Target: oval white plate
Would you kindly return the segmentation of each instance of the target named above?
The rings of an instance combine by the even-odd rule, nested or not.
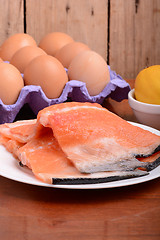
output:
[[[112,188],[125,186],[132,185],[152,180],[153,179],[160,177],[160,166],[151,171],[147,176],[128,179],[116,181],[114,181],[106,183],[94,184],[74,185],[53,185],[44,183],[35,178],[32,172],[26,167],[20,167],[18,161],[8,152],[6,150],[1,144],[0,147],[0,175],[9,179],[11,179],[16,181],[33,185],[41,186],[46,187],[62,188],[71,189],[91,189]],[[130,123],[134,125],[150,131],[158,135],[160,135],[160,131],[154,129],[150,127],[144,125],[131,122]]]

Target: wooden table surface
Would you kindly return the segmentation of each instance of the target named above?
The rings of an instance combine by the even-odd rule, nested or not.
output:
[[[160,178],[148,182],[135,185],[118,188],[90,190],[74,190],[50,188],[30,185],[10,180],[0,176],[0,239],[7,240],[51,240],[107,240],[137,240],[141,239],[150,240],[160,240]],[[107,100],[104,105],[121,116],[128,120],[136,121],[130,108],[127,100],[117,103],[111,100]],[[134,81],[130,81],[131,85]]]

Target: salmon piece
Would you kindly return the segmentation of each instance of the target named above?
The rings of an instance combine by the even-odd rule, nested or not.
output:
[[[113,181],[128,178],[138,177],[143,176],[148,173],[140,171],[124,172],[105,172],[89,174],[85,174],[81,173],[74,167],[73,163],[69,160],[61,149],[56,139],[54,138],[52,130],[49,128],[41,128],[37,138],[37,136],[33,138],[27,143],[22,147],[18,149],[18,153],[19,159],[23,165],[29,164],[32,171],[37,178],[42,181],[51,184],[90,184],[104,182]]]
[[[0,135],[2,135],[7,138],[17,140],[19,142],[25,143],[31,139],[35,133],[36,125],[37,120],[35,119],[31,120],[23,120],[12,123],[7,123],[0,125]]]
[[[18,159],[18,149],[21,147],[34,136],[36,128],[36,119],[33,120],[19,121],[12,123],[7,123],[0,125],[0,144],[4,145],[8,151],[14,155],[14,157]],[[30,164],[26,165],[30,168]]]
[[[39,112],[37,120],[38,121],[37,130],[41,125],[52,128],[54,135],[62,150],[80,172],[85,173],[91,173],[103,171],[128,171],[139,167],[143,167],[147,166],[147,163],[137,160],[136,157],[140,155],[147,156],[151,155],[160,145],[160,137],[148,131],[136,126],[134,126],[116,115],[112,113],[98,104],[68,102],[70,103],[65,103],[51,106]]]
[[[18,158],[17,153],[18,148],[22,147],[24,144],[24,143],[19,142],[13,139],[8,138],[2,135],[0,135],[0,144],[3,145],[6,149],[8,151],[13,154],[14,157],[17,158]]]

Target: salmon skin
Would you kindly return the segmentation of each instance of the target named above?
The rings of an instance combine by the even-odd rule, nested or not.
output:
[[[140,167],[147,168],[147,165],[151,167],[151,163],[139,161],[135,156],[148,156],[155,152],[155,149],[159,149],[160,143],[160,137],[148,131],[136,126],[134,126],[116,115],[110,112],[99,104],[87,103],[80,103],[70,102],[51,106],[39,112],[38,117],[38,124],[43,126],[52,128],[54,135],[63,151],[78,170],[83,173],[92,173],[104,171],[130,171]]]
[[[92,175],[89,177],[88,178],[84,176],[85,177],[67,178],[52,178],[52,184],[57,185],[72,185],[89,184],[96,184],[105,183],[122,180],[134,178],[138,177],[142,177],[148,175],[148,173],[144,171],[136,170],[135,171],[121,172],[115,171],[106,173],[106,176],[103,177],[100,172],[98,177],[98,174],[97,177],[92,176]]]
[[[147,165],[145,169],[145,170],[149,172],[150,171],[154,169],[160,165],[160,157],[158,158],[153,162],[148,164]]]

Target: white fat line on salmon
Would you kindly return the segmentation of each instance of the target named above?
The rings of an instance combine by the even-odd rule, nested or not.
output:
[[[45,114],[41,116],[40,117],[39,121],[43,126],[47,126],[48,122],[48,119],[46,119],[48,116],[54,114],[52,115],[56,114],[68,112],[72,110],[88,109],[94,109],[102,111],[107,111],[107,109],[103,108],[99,108],[95,106],[75,106],[77,107],[73,106],[75,107],[68,107],[61,109],[55,110],[55,111],[53,110],[45,112]]]
[[[75,106],[73,107],[68,107],[61,109],[56,110],[56,113],[60,113],[67,112],[71,110],[87,109],[93,109],[105,111],[107,110],[104,108],[93,106]]]

